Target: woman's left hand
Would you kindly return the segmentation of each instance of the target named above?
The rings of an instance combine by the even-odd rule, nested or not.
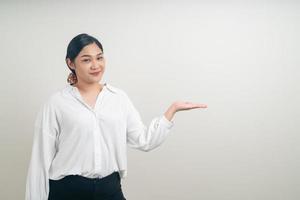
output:
[[[199,108],[207,108],[207,105],[203,104],[189,102],[183,101],[177,101],[173,103],[174,107],[177,113],[177,111],[187,110]]]
[[[194,109],[199,108],[207,108],[207,105],[205,104],[194,103],[185,101],[177,101],[173,103],[164,114],[166,118],[167,118],[170,122],[176,112],[179,111]]]

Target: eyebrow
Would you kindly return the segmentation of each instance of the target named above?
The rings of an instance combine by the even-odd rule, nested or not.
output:
[[[93,57],[90,55],[83,55],[80,57]],[[100,53],[95,56],[101,55],[104,53]]]

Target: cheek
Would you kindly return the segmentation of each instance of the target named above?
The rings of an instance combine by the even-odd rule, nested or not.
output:
[[[89,66],[87,65],[85,66],[81,65],[81,66],[77,68],[77,73],[80,75],[84,75],[88,74],[88,70]]]

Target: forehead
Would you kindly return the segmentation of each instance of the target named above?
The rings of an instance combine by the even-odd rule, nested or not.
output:
[[[90,44],[86,46],[80,51],[79,55],[85,54],[92,55],[96,55],[103,52],[101,50],[96,43],[91,43],[93,44]]]

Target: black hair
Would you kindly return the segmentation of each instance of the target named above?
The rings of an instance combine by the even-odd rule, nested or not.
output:
[[[73,62],[82,49],[86,46],[90,44],[95,43],[102,51],[103,53],[103,49],[102,45],[96,38],[85,33],[83,33],[76,36],[72,39],[68,45],[67,50],[66,59],[68,58]],[[70,68],[69,65],[68,67],[72,72],[75,76],[76,75],[75,70]]]

